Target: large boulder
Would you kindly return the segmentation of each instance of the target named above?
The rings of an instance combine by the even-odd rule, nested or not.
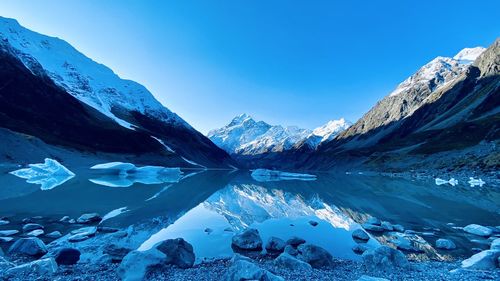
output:
[[[57,263],[55,262],[53,258],[46,258],[44,259],[36,260],[32,262],[13,267],[7,270],[4,274],[4,278],[7,277],[7,281],[11,277],[15,277],[22,278],[21,276],[28,274],[31,274],[36,276],[41,277],[47,278],[48,276],[53,274],[57,271],[58,267]]]
[[[270,237],[266,244],[265,248],[268,252],[273,253],[279,253],[283,252],[285,247],[286,247],[286,243],[282,239],[275,237]]]
[[[292,237],[286,241],[286,244],[291,246],[295,248],[296,248],[300,245],[305,243],[307,242],[303,239],[299,237],[294,237],[296,236]]]
[[[262,250],[262,240],[259,233],[257,229],[253,229],[251,228],[233,236],[232,239],[232,247],[238,250],[254,251],[258,251]]]
[[[310,264],[300,260],[291,255],[287,253],[281,253],[274,261],[275,265],[278,267],[287,268],[293,270],[299,270],[302,272],[313,270]]]
[[[406,256],[400,251],[384,245],[365,251],[362,256],[363,262],[365,267],[370,271],[387,271],[392,270],[395,268],[407,267],[408,263]]]
[[[488,237],[488,236],[492,235],[493,231],[489,228],[481,225],[475,224],[470,224],[463,228],[463,229],[465,232],[480,236]]]
[[[187,242],[181,238],[175,239],[169,239],[159,243],[156,247],[158,250],[166,255],[166,259],[165,263],[175,265],[181,268],[189,268],[193,266],[195,260],[195,256],[192,245]]]
[[[230,268],[229,268],[224,280],[231,281],[253,280],[266,281],[285,281],[282,277],[277,276],[273,274],[268,271],[263,269],[251,262],[244,260],[239,260],[234,262]]]
[[[365,251],[369,249],[370,248],[365,245],[367,244],[357,244],[355,245],[351,248],[354,253],[359,254],[359,255],[364,253]]]
[[[63,248],[59,250],[58,250],[55,255],[55,260],[58,265],[71,265],[75,264],[80,260],[80,256],[81,254],[79,250],[72,248]]]
[[[25,224],[22,229],[23,229],[23,232],[26,233],[33,231],[33,230],[44,229],[44,226],[40,225],[41,224],[31,223],[27,223],[29,224]]]
[[[364,230],[360,229],[357,229],[353,231],[352,236],[355,239],[366,241],[367,241],[371,238],[369,236]]]
[[[456,249],[456,246],[454,242],[450,240],[446,239],[438,239],[436,242],[436,248],[440,249],[444,249],[449,250]]]
[[[76,221],[78,223],[82,224],[86,224],[90,223],[99,222],[102,220],[101,216],[97,213],[88,213],[80,216]]]
[[[126,247],[122,247],[114,244],[108,244],[103,248],[103,252],[104,254],[109,256],[111,262],[116,263],[121,262],[126,255],[133,250],[131,249]]]
[[[490,249],[493,250],[499,250],[500,252],[500,238],[496,238],[498,239],[493,240],[490,246]]]
[[[133,251],[126,255],[123,259],[118,268],[117,272],[119,277],[124,281],[142,281],[151,269],[157,267],[164,265],[167,258],[165,254],[155,248],[145,251]]]
[[[305,262],[309,263],[312,267],[317,268],[328,266],[333,266],[333,258],[330,253],[324,249],[318,246],[306,243],[307,244],[302,244],[297,247],[298,253],[297,258]]]
[[[48,252],[46,246],[40,238],[31,237],[29,238],[22,238],[18,240],[12,244],[8,251],[10,255],[26,255],[30,256],[39,257],[44,255]]]
[[[369,217],[365,223],[373,225],[381,226],[381,220],[375,217],[370,217],[370,219]]]
[[[461,267],[466,269],[489,270],[496,269],[498,260],[500,257],[500,250],[486,250],[478,253],[463,261],[462,262]]]

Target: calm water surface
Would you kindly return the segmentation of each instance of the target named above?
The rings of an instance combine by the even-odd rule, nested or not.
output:
[[[86,168],[69,168],[78,175],[64,183],[49,190],[41,190],[39,185],[26,183],[26,181],[8,174],[14,168],[2,167],[0,171],[0,217],[6,217],[13,222],[7,225],[0,226],[0,230],[22,228],[22,219],[41,216],[40,223],[44,224],[46,233],[57,230],[65,234],[82,226],[58,223],[59,219],[65,215],[75,219],[84,213],[96,212],[105,218],[102,225],[125,229],[130,232],[134,247],[144,250],[165,239],[182,237],[193,245],[198,260],[232,256],[231,238],[235,232],[250,227],[258,228],[264,241],[271,236],[287,239],[295,235],[323,247],[339,258],[360,259],[351,249],[356,243],[350,236],[370,215],[416,231],[432,246],[423,256],[443,260],[455,257],[470,256],[472,248],[487,248],[485,240],[466,234],[458,227],[473,223],[491,226],[500,226],[500,193],[498,188],[471,188],[464,185],[452,186],[437,186],[431,181],[411,181],[403,179],[373,176],[319,174],[317,181],[284,181],[262,182],[253,180],[248,171],[184,171],[183,177],[159,184],[134,179],[123,184],[123,179],[94,172]],[[457,244],[457,250],[443,252],[432,248],[436,239],[443,237],[451,239]],[[381,243],[388,243],[389,233],[374,236],[367,245],[371,247]],[[10,244],[0,242],[0,246],[5,250]],[[319,222],[317,226],[310,225],[310,221]],[[42,237],[47,242],[51,241]]]

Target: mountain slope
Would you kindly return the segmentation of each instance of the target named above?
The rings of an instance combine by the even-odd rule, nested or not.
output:
[[[80,53],[65,41],[33,32],[22,27],[14,20],[0,17],[0,30],[2,70],[0,93],[1,105],[2,126],[13,131],[33,135],[48,143],[93,152],[142,154],[153,153],[159,158],[172,155],[182,160],[183,166],[192,166],[195,162],[208,167],[229,167],[233,162],[228,155],[174,113],[164,107],[142,86],[132,81],[121,79],[108,68],[91,60]]]
[[[489,170],[498,168],[500,158],[496,146],[499,140],[500,108],[500,71],[500,40],[498,40],[486,50],[480,48],[466,49],[453,58],[437,58],[425,66],[404,82],[391,94],[378,103],[374,107],[349,129],[339,134],[333,141],[322,146],[311,155],[302,158],[302,165],[312,169],[332,169],[351,164],[359,165],[379,170],[389,169],[400,170],[412,168],[460,168],[466,166]],[[471,60],[480,54],[472,65]]]

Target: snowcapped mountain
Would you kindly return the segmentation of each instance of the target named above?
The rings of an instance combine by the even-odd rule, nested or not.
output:
[[[109,68],[90,59],[63,40],[34,32],[21,26],[16,20],[0,17],[0,47],[5,87],[0,88],[0,99],[3,103],[0,107],[1,126],[13,131],[31,135],[51,144],[93,151],[137,154],[151,153],[160,157],[167,157],[179,159],[179,165],[184,165],[228,167],[232,161],[226,153],[155,99],[153,95],[143,86],[133,81],[122,79]]]
[[[254,155],[291,150],[301,143],[307,143],[312,149],[316,148],[319,144],[330,140],[341,131],[349,127],[349,123],[343,119],[331,121],[321,127],[311,130],[299,128],[295,126],[284,127],[279,125],[270,125],[262,121],[256,121],[250,116],[246,114],[241,114],[233,119],[230,123],[222,128],[210,131],[207,136],[218,146],[231,154],[244,155]]]

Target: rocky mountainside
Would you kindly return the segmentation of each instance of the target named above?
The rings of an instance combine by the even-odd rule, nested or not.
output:
[[[499,126],[500,122],[500,39],[487,49],[479,48],[465,49],[453,58],[438,57],[427,64],[398,86],[396,90],[379,102],[357,122],[330,142],[321,146],[312,155],[293,157],[300,158],[299,165],[315,169],[332,169],[347,165],[367,166],[371,169],[402,170],[413,168],[425,169],[430,168],[457,169],[466,166],[489,170],[498,169],[500,156],[497,147],[500,135]]]
[[[263,121],[256,121],[250,116],[246,114],[241,114],[233,119],[230,123],[222,128],[210,131],[207,136],[217,145],[235,157],[242,156],[255,156],[272,153],[277,153],[294,149],[300,146],[306,146],[310,149],[315,149],[322,143],[331,140],[340,132],[348,128],[351,124],[343,119],[330,121],[325,125],[313,130],[303,129],[293,126],[284,127],[280,125],[270,125]]]
[[[33,32],[21,26],[14,20],[0,17],[0,86],[0,113],[1,127],[17,133],[22,133],[37,138],[50,145],[61,146],[90,153],[111,153],[139,155],[146,154],[156,155],[157,161],[175,158],[178,165],[185,166],[230,167],[233,162],[227,153],[215,146],[210,140],[194,129],[178,116],[159,103],[147,89],[138,83],[120,78],[109,68],[92,60],[79,52],[65,41]],[[7,152],[2,151],[4,158]]]

